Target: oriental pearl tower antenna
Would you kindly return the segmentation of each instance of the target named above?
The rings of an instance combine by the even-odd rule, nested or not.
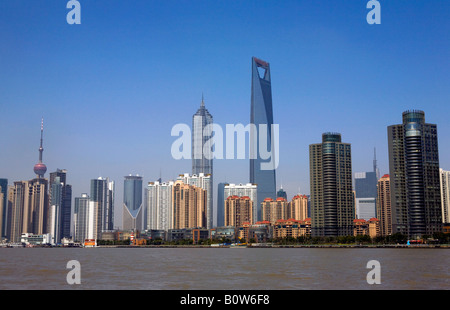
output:
[[[42,163],[43,147],[43,119],[42,117],[41,126],[41,135],[39,153],[39,161],[34,167],[34,171],[38,178],[43,178],[45,173],[46,173],[47,169],[46,165]]]

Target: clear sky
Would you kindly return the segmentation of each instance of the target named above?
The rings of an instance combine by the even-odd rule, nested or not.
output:
[[[309,194],[309,144],[321,142],[322,132],[341,132],[343,141],[352,144],[353,172],[371,171],[375,146],[381,175],[388,172],[387,125],[401,123],[403,110],[424,109],[427,122],[438,124],[441,168],[450,169],[449,87],[450,83],[450,1],[381,0],[381,25],[369,25],[366,21],[368,0],[238,0],[145,0],[127,1],[81,0],[81,25],[69,25],[66,21],[67,10],[65,0],[0,0],[0,176],[11,182],[34,178],[33,167],[38,159],[40,121],[44,117],[44,161],[50,173],[58,168],[68,170],[68,181],[73,187],[74,197],[89,191],[90,178],[108,177],[116,182],[116,225],[121,226],[123,175],[141,174],[146,182],[156,180],[161,174],[164,181],[175,179],[178,174],[191,171],[191,160],[173,160],[170,150],[176,138],[171,136],[171,128],[178,123],[191,124],[191,118],[199,107],[203,92],[206,106],[219,125],[250,122],[251,57],[255,56],[271,64],[274,122],[280,125],[280,163],[277,175],[278,187],[282,184],[290,199],[298,192]],[[249,160],[215,160],[214,165],[214,182],[245,183],[249,177]]]

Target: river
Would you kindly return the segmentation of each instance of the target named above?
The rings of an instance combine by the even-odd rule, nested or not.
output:
[[[61,289],[112,290],[292,290],[363,290],[367,289],[396,290],[450,290],[450,275],[449,271],[450,253],[449,249],[340,248],[87,248],[0,248],[0,290],[42,289],[44,290]],[[79,262],[78,273],[81,284],[70,285],[66,277],[73,267],[67,268],[67,263],[74,260]],[[373,260],[379,262],[377,273],[380,284],[368,284],[367,275],[374,269],[368,268],[367,263]]]

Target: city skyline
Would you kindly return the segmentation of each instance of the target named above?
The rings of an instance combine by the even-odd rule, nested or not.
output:
[[[143,176],[144,184],[161,176],[164,181],[175,180],[177,175],[190,171],[191,160],[175,161],[170,155],[170,128],[177,123],[189,124],[203,92],[208,108],[218,124],[248,124],[248,109],[250,105],[251,56],[270,61],[273,93],[274,123],[280,124],[280,165],[276,175],[290,199],[297,194],[309,194],[309,170],[308,145],[317,141],[316,137],[327,131],[339,131],[352,146],[353,172],[370,171],[372,151],[375,146],[381,175],[388,173],[387,127],[398,122],[398,114],[413,109],[424,110],[427,118],[438,126],[440,155],[449,152],[450,125],[446,119],[450,109],[448,105],[449,63],[445,53],[450,45],[446,34],[449,23],[444,13],[448,3],[440,0],[440,5],[383,3],[383,23],[372,27],[365,22],[365,4],[336,1],[313,4],[269,1],[257,6],[255,2],[227,4],[203,1],[177,4],[116,4],[108,10],[109,17],[102,13],[106,2],[83,3],[83,23],[73,27],[65,24],[64,9],[54,1],[45,6],[18,1],[2,3],[0,13],[1,36],[7,44],[0,51],[0,64],[2,68],[0,97],[2,133],[1,176],[10,182],[33,179],[32,166],[36,163],[39,135],[37,128],[42,116],[45,120],[45,150],[46,178],[57,169],[67,169],[67,182],[73,186],[73,198],[89,192],[90,180],[103,176],[120,183],[124,175],[137,174]],[[248,183],[248,160],[214,160],[214,183]],[[450,160],[441,155],[440,166],[445,170],[450,170]],[[172,20],[172,9],[183,13],[180,20]],[[122,202],[121,189],[116,191],[115,202]],[[260,24],[269,13],[272,17],[267,24]],[[120,215],[120,203],[115,204],[115,214]],[[256,18],[249,16],[247,9],[254,9]],[[117,216],[114,226],[120,226],[121,219]],[[249,31],[245,34],[238,32],[245,26]],[[132,20],[139,20],[139,26],[133,25]]]

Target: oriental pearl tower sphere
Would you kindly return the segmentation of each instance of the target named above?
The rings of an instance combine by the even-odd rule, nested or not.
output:
[[[41,135],[39,153],[39,161],[34,167],[34,171],[38,178],[43,178],[45,173],[46,173],[47,169],[46,165],[42,163],[43,146],[43,120],[42,118],[41,125]]]

